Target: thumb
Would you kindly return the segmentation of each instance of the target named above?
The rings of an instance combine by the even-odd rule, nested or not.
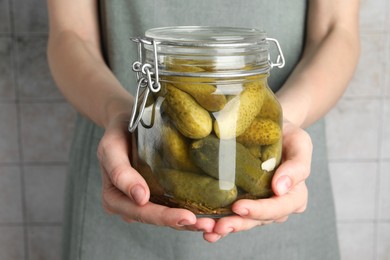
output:
[[[276,171],[272,181],[272,189],[276,195],[281,196],[287,193],[295,186],[306,179],[310,173],[310,166],[306,167],[306,165],[302,164],[295,160],[289,160],[283,162]]]
[[[309,135],[303,130],[299,128],[293,128],[293,130],[285,131],[283,138],[283,161],[276,171],[272,181],[272,187],[275,194],[279,196],[283,195],[290,191],[295,186],[299,183],[306,180],[310,174],[312,151],[312,143]]]
[[[98,150],[98,157],[103,170],[106,173],[105,185],[110,186],[110,184],[114,185],[118,189],[129,197],[137,204],[141,206],[147,203],[150,196],[150,192],[147,184],[143,177],[133,168],[132,168],[129,160],[127,151],[128,151],[126,143],[102,140]]]

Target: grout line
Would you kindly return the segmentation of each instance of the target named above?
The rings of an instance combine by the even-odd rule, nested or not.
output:
[[[53,104],[64,103],[62,104],[68,103],[65,99],[61,97],[55,98],[22,98],[20,96],[18,102],[21,104]],[[0,101],[1,103],[1,99]]]
[[[0,32],[0,37],[10,37],[14,36],[19,37],[17,36],[24,37],[40,37],[45,36],[45,37],[49,35],[49,33],[47,32],[18,32],[12,31],[10,32]]]
[[[380,210],[381,190],[381,182],[382,166],[383,162],[382,158],[384,146],[382,141],[386,132],[384,131],[386,118],[385,111],[386,91],[387,83],[389,82],[389,78],[388,73],[384,73],[383,85],[381,91],[381,103],[380,124],[378,130],[378,152],[377,150],[379,160],[378,164],[377,173],[377,179],[375,197],[375,216],[373,245],[374,259],[378,259],[379,241],[379,236],[378,238],[379,230],[379,223],[381,208]],[[390,10],[390,5],[387,0],[386,5],[385,13],[387,14],[385,20],[385,29],[390,20],[388,16]],[[390,42],[390,32],[384,33],[385,39],[385,46],[389,46]],[[389,48],[387,47],[384,52],[385,59],[387,60],[388,57],[390,57]],[[384,65],[384,71],[388,71],[390,69],[388,61]]]
[[[335,163],[339,164],[344,163],[378,163],[379,161],[379,159],[369,158],[338,158],[336,159],[329,159],[328,162],[331,163]]]
[[[378,224],[390,224],[390,219],[378,219]]]
[[[40,37],[44,36],[46,37],[50,34],[47,32],[14,32],[15,36],[20,37]]]
[[[357,100],[362,99],[366,99],[371,100],[380,99],[382,98],[381,94],[375,95],[361,95],[346,93],[343,95],[343,99],[349,100],[353,100],[355,99]],[[352,86],[351,84],[350,86]]]
[[[63,223],[61,222],[29,222],[28,224],[31,228],[31,226],[36,227],[49,226],[58,227],[62,227]],[[0,227],[13,227],[22,226],[25,224],[21,222],[1,222],[0,223]]]
[[[355,96],[349,95],[344,95],[342,98],[345,100],[381,100],[383,97],[383,95],[379,96],[359,96],[353,95]]]
[[[21,130],[21,108],[19,100],[20,92],[19,94],[18,79],[18,64],[17,60],[18,56],[17,47],[17,40],[15,35],[14,10],[13,0],[8,0],[9,6],[9,11],[11,35],[12,46],[11,53],[12,73],[15,97],[15,102],[17,113],[17,128],[18,142],[19,154],[20,162],[23,162],[23,150]],[[25,185],[25,181],[24,170],[21,164],[19,164],[20,173],[22,205],[23,229],[24,252],[25,260],[29,260],[29,251],[28,230],[27,219],[26,202]]]
[[[19,97],[17,101],[16,98],[14,98],[4,99],[0,98],[0,104],[13,104],[17,102],[20,104],[68,104],[68,103],[65,99],[60,97],[58,98],[21,98]]]
[[[0,223],[0,227],[19,227],[25,225],[21,222],[22,223],[14,222],[8,222],[10,223],[5,222],[4,223]]]
[[[18,162],[8,162],[0,163],[0,167],[20,166],[28,166],[26,167],[35,166],[39,166],[37,167],[44,166],[67,166],[69,162],[65,161],[49,161],[47,162],[22,162],[24,163]]]
[[[375,219],[348,219],[350,220],[346,219],[339,219],[338,221],[337,219],[337,224],[375,224]]]
[[[29,222],[28,225],[31,226],[37,227],[48,226],[58,227],[62,227],[63,223],[61,222]]]
[[[16,101],[15,98],[0,98],[0,104],[15,104]],[[14,91],[15,94],[15,88],[13,89]],[[12,58],[11,59],[12,61]]]

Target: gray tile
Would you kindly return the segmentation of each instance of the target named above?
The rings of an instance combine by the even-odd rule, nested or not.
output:
[[[382,143],[382,158],[386,159],[390,159],[390,98],[386,98],[384,101],[384,111],[383,120],[384,120],[383,124]]]
[[[386,34],[387,36],[387,65],[386,67],[388,72],[390,69],[390,30],[388,30]],[[385,92],[385,96],[388,98],[390,98],[390,73],[386,73]],[[388,5],[388,23],[387,28],[390,28],[390,2]]]
[[[15,87],[13,83],[13,69],[11,57],[12,45],[11,47],[12,42],[11,37],[0,37],[0,100],[15,99]]]
[[[18,140],[17,117],[17,112],[15,104],[6,104],[0,103],[0,163],[4,163],[17,162],[19,161],[19,150]]]
[[[361,0],[360,3],[360,27],[363,32],[368,31],[385,31],[386,12],[386,8],[387,0]]]
[[[17,50],[17,66],[18,70],[17,79],[19,91],[18,91],[20,99],[28,99],[63,98],[56,86],[51,76],[47,60],[46,52],[47,38],[46,36],[19,36],[16,38]]]
[[[329,157],[331,160],[354,159],[378,159],[378,138],[381,115],[381,99],[353,99],[343,98],[331,112],[326,117],[326,128],[328,152]]]
[[[15,166],[0,166],[0,223],[22,223],[23,221],[21,186],[21,178],[20,171],[19,167]]]
[[[387,162],[383,162],[381,167],[380,178],[380,184],[379,207],[379,219],[383,220],[390,221],[390,163],[389,161]]]
[[[377,33],[366,33],[361,35],[361,54],[357,68],[349,86],[346,91],[345,96],[352,97],[380,97],[384,87],[385,78],[387,73],[385,63],[386,65],[387,60],[383,53],[385,53],[386,40],[386,36],[384,32],[379,32]]]
[[[64,192],[66,176],[66,166],[24,166],[26,205],[26,211],[27,221],[30,223],[62,223],[64,196]]]
[[[389,260],[390,258],[390,223],[378,223],[378,227],[377,236],[378,234],[377,241],[377,260]]]
[[[9,6],[9,0],[0,0],[0,33],[8,33],[11,31],[10,26]]]
[[[0,226],[0,260],[24,260],[24,238],[23,227],[19,226]]]
[[[340,245],[341,257],[342,260],[355,260],[360,259],[369,260],[374,259],[374,223],[338,223],[339,241]]]
[[[46,33],[48,30],[48,16],[47,12],[46,1],[40,0],[31,0],[27,1],[23,0],[13,0],[13,14],[14,20],[13,20],[16,33],[17,32],[31,32],[35,33],[38,32],[42,32]]]
[[[67,103],[33,103],[31,104],[22,104],[21,107],[22,129],[21,130],[24,162],[65,162],[68,160],[68,156],[74,125],[76,113]]]
[[[375,207],[377,176],[377,163],[333,163],[329,163],[333,190],[335,198],[336,214],[338,220],[375,220]]]
[[[50,259],[51,260],[61,260],[61,227],[53,226],[40,226],[34,227],[28,227],[29,254],[29,259],[32,260]]]

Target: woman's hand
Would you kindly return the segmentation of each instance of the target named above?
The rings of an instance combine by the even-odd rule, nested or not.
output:
[[[180,230],[188,230],[208,232],[212,232],[215,222],[214,220],[205,218],[197,220],[193,213],[184,209],[170,208],[149,202],[150,191],[145,181],[142,177],[131,165],[129,160],[131,151],[131,136],[127,130],[129,115],[124,115],[118,116],[109,123],[99,145],[97,154],[100,162],[103,182],[102,193],[102,201],[104,209],[109,213],[121,216],[123,220],[130,223],[135,222],[139,222],[169,227]]]
[[[311,160],[312,154],[312,143],[309,135],[302,129],[285,120],[283,130],[283,154],[282,163],[276,171],[272,181],[272,187],[275,194],[273,197],[267,199],[253,200],[239,200],[233,204],[232,209],[237,215],[222,218],[218,220],[212,232],[204,232],[204,239],[210,242],[214,242],[230,233],[248,230],[254,227],[272,223],[278,223],[286,221],[289,215],[295,213],[302,213],[306,208],[308,197],[308,193],[305,181],[308,177],[310,173]]]

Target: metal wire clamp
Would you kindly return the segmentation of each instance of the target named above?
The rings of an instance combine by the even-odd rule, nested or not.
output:
[[[137,87],[135,99],[132,110],[132,113],[129,124],[128,129],[130,132],[134,132],[141,120],[142,125],[148,127],[148,125],[142,122],[142,116],[144,112],[148,97],[151,92],[156,93],[160,91],[161,87],[159,80],[157,53],[156,42],[152,40],[149,40],[141,38],[131,38],[132,41],[138,44],[138,61],[135,61],[132,65],[132,70],[136,72],[137,78]],[[143,58],[143,51],[144,45],[153,45],[154,62],[154,66],[148,63],[144,63]]]
[[[274,67],[283,68],[285,64],[285,59],[279,43],[276,39],[272,38],[266,38],[267,41],[275,44],[278,52],[278,56],[277,57],[276,62],[273,62],[270,57],[270,53],[269,56],[269,58],[268,58],[271,70]]]

